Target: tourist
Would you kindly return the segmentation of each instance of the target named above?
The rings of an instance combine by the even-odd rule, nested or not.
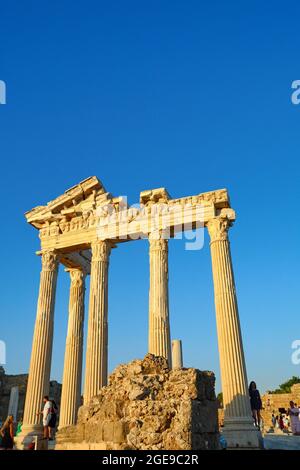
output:
[[[279,420],[279,426],[280,430],[282,430],[283,432],[284,426],[283,415],[281,414],[280,413]]]
[[[16,435],[17,436],[21,433],[22,429],[23,422],[22,417],[18,422],[17,426]]]
[[[271,419],[273,429],[274,428],[275,430],[276,424],[276,418],[273,411]]]
[[[260,427],[261,417],[260,410],[261,412],[262,407],[262,403],[259,391],[256,386],[256,382],[252,381],[249,386],[250,403],[255,426]]]
[[[49,440],[53,440],[55,436],[56,423],[57,421],[58,408],[54,400],[51,400],[52,405],[50,411],[51,419],[50,417],[49,426]]]
[[[288,414],[290,418],[291,428],[292,433],[295,435],[300,435],[300,429],[299,412],[299,408],[294,405],[296,404],[292,401],[290,401],[290,407],[288,410]]]
[[[1,428],[0,432],[1,442],[1,448],[6,450],[10,450],[13,449],[14,443],[14,437],[13,420],[13,416],[9,415]]]
[[[43,410],[40,412],[36,414],[40,415],[40,413],[43,417],[43,438],[45,439],[49,439],[49,423],[51,418],[51,414],[50,412],[52,405],[52,404],[47,395],[45,395],[43,399],[44,405]]]

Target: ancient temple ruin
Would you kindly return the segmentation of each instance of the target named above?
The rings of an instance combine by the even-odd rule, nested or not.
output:
[[[66,343],[59,429],[76,423],[78,408],[80,404],[83,351],[84,294],[86,276],[90,275],[90,287],[84,393],[84,404],[88,404],[107,383],[108,369],[108,276],[111,251],[120,243],[125,243],[146,237],[149,242],[150,276],[149,299],[149,331],[148,352],[165,358],[171,367],[171,346],[169,316],[168,270],[168,240],[188,226],[193,228],[201,226],[208,229],[210,240],[223,397],[225,412],[224,428],[229,446],[258,447],[258,436],[253,426],[247,388],[247,379],[228,233],[235,219],[235,211],[231,208],[227,190],[223,189],[172,200],[165,188],[143,191],[140,195],[140,207],[129,208],[122,197],[113,197],[96,177],[89,177],[46,205],[37,207],[26,213],[27,222],[39,231],[41,246],[40,255],[42,265],[38,303],[24,415],[23,436],[40,432],[40,420],[36,413],[40,409],[43,395],[48,393],[50,376],[56,284],[59,265],[63,265],[70,273],[70,293],[68,329]]]

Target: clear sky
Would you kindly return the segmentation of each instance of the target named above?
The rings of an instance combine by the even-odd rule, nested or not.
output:
[[[19,373],[28,371],[39,283],[40,259],[34,254],[39,248],[38,231],[25,223],[24,212],[37,205],[43,205],[86,177],[96,174],[113,195],[127,195],[130,204],[138,202],[140,190],[164,186],[174,198],[227,187],[238,218],[230,234],[249,381],[254,378],[262,391],[276,386],[292,375],[300,375],[300,365],[291,364],[291,341],[300,338],[299,295],[299,189],[300,107],[291,103],[291,82],[300,78],[299,41],[299,2],[223,1],[89,1],[1,1],[0,5],[0,77],[7,85],[7,105],[0,105],[1,205],[0,338],[7,343],[7,373]],[[215,371],[219,390],[219,368],[208,236],[201,251],[184,251],[184,241],[172,240],[169,249],[171,337],[182,339],[185,365]],[[109,370],[118,364],[144,355],[147,349],[148,297],[148,251],[147,240],[119,246],[111,255],[109,287]],[[61,268],[57,292],[52,377],[61,381],[67,321],[69,278]]]

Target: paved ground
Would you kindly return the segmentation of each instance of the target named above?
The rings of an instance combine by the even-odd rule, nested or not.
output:
[[[274,449],[285,450],[300,450],[300,436],[287,435],[269,434],[265,434],[264,437],[264,445],[265,449],[276,450]]]
[[[300,436],[293,436],[291,433],[290,435],[279,433],[281,434],[266,433],[263,438],[264,444],[264,448],[270,450],[300,450]],[[48,446],[48,450],[54,450],[55,445],[55,441],[49,441]]]

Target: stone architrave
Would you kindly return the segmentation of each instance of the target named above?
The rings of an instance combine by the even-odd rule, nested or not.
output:
[[[259,447],[259,435],[253,425],[253,420],[251,414],[246,370],[237,301],[236,292],[228,234],[228,230],[232,223],[228,217],[215,217],[207,223],[210,239],[215,302],[220,364],[222,385],[224,412],[224,434],[227,440],[228,447]]]
[[[157,356],[161,356],[167,359],[170,369],[172,361],[170,331],[169,314],[168,273],[168,241],[155,233],[149,235],[149,249],[150,271],[149,307],[149,325],[148,352]]]
[[[59,425],[60,428],[67,426],[76,424],[77,414],[81,401],[82,360],[83,352],[83,335],[84,313],[85,277],[85,273],[80,269],[69,269],[71,284],[70,288],[69,313],[68,329],[66,343],[64,367]]]
[[[109,257],[111,250],[109,242],[98,240],[92,244],[92,257],[90,287],[89,312],[87,342],[85,379],[84,398],[84,404],[87,404],[93,396],[97,395],[101,388],[107,384],[108,364],[108,277]]]

